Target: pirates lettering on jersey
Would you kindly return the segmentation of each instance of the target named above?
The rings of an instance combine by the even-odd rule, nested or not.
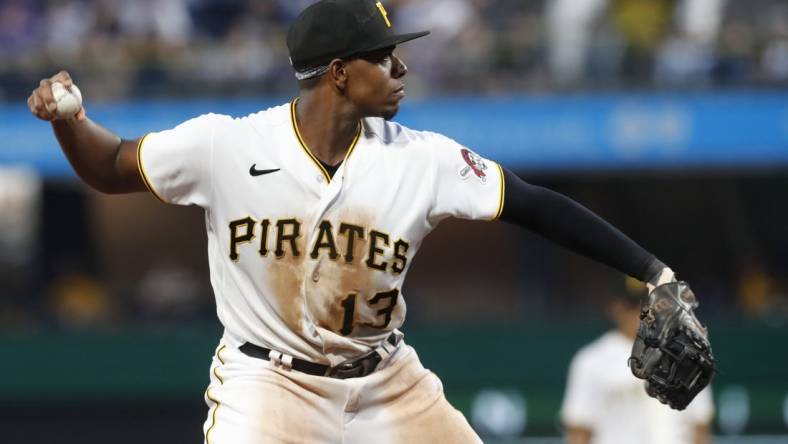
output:
[[[351,264],[358,260],[363,261],[368,268],[397,275],[401,274],[405,269],[408,261],[407,253],[410,247],[410,243],[402,239],[398,239],[392,243],[390,235],[381,231],[343,222],[336,231],[331,221],[324,220],[318,225],[314,243],[308,251],[311,258],[318,259],[322,254],[333,260],[338,260],[341,256],[346,264]],[[247,217],[229,222],[229,258],[235,262],[239,260],[241,246],[252,242],[259,236],[258,254],[263,257],[267,257],[270,251],[269,238],[272,238],[275,258],[280,259],[287,255],[297,257],[301,255],[297,240],[302,237],[301,229],[302,223],[295,218],[283,219],[275,221],[264,219],[258,223],[253,217]],[[368,240],[368,246],[365,257],[359,258],[353,255],[358,242]],[[388,256],[393,259],[385,260]]]
[[[356,225],[345,223],[340,224],[339,234],[346,237],[345,261],[347,263],[352,263],[354,260],[354,256],[355,240],[358,239],[363,241],[365,238],[365,231],[363,227]]]
[[[318,226],[319,232],[313,248],[310,254],[311,259],[317,259],[321,249],[328,249],[328,255],[331,260],[336,260],[338,256],[337,250],[332,228],[332,224],[328,221],[323,220]]]
[[[284,248],[285,242],[289,242],[291,255],[295,257],[300,256],[297,243],[298,238],[301,236],[300,231],[301,224],[298,220],[294,219],[279,220],[276,224],[276,247],[275,254],[277,258],[282,258],[286,252]],[[265,236],[267,237],[267,232]]]
[[[255,220],[249,216],[229,223],[230,235],[230,260],[237,261],[239,257],[237,250],[238,245],[244,243],[251,242],[254,237],[254,230]]]

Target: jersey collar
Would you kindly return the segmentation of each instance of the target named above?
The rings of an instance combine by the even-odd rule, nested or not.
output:
[[[296,111],[296,105],[299,99],[295,98],[290,105],[291,122],[295,134],[301,148],[323,175],[327,183],[331,181],[332,177],[328,173],[319,160],[313,154],[306,144],[301,135],[298,127]],[[356,146],[362,131],[362,124],[360,120],[357,129],[356,134],[347,150],[343,163],[346,163]]]

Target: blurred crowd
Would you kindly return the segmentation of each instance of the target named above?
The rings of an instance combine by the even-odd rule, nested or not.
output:
[[[773,87],[788,84],[788,0],[429,0],[389,0],[384,3],[398,30],[433,30],[429,38],[401,48],[401,54],[411,68],[409,91],[423,94],[483,93],[488,94],[553,90],[645,88]],[[291,94],[295,88],[284,42],[285,31],[296,14],[313,1],[305,0],[0,0],[0,100],[9,101],[25,97],[39,79],[61,68],[69,69],[93,101],[157,96],[243,96]]]

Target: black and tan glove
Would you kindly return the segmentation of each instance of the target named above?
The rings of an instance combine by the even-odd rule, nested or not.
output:
[[[646,392],[651,396],[677,410],[683,410],[703,388],[711,382],[715,369],[715,365],[707,330],[696,318],[693,310],[699,306],[694,294],[686,282],[669,282],[655,287],[648,295],[641,300],[641,321],[629,361],[630,369],[635,376],[646,381]]]

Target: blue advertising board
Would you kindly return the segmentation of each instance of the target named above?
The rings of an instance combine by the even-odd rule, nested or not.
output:
[[[538,171],[571,171],[597,169],[686,168],[740,168],[788,166],[788,92],[766,91],[741,93],[642,94],[551,96],[529,96],[498,98],[448,98],[406,101],[397,120],[412,128],[442,133],[512,169]],[[134,102],[88,105],[90,117],[124,137],[133,138],[149,132],[169,128],[186,119],[208,112],[242,116],[283,102],[271,99]],[[72,174],[47,124],[32,117],[23,104],[0,106],[0,164],[23,164],[32,166],[46,176],[60,176]]]

